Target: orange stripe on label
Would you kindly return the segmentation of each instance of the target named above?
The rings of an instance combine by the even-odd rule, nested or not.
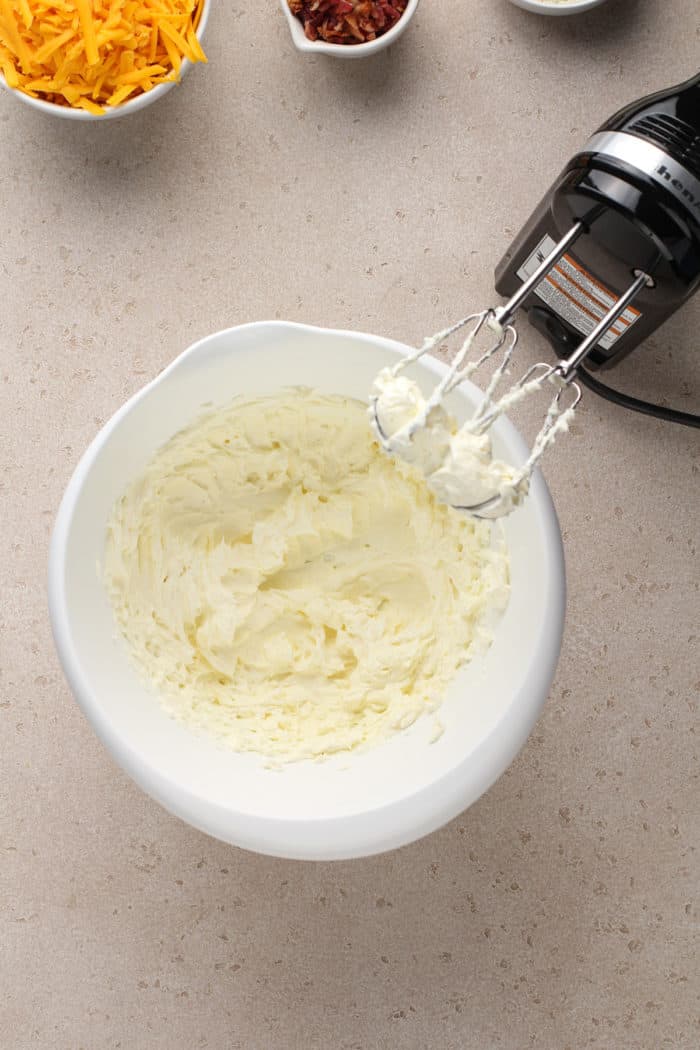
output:
[[[545,280],[552,285],[583,313],[590,317],[596,324],[600,319],[599,317],[588,309],[577,299],[573,296],[556,281],[550,274]]]
[[[574,260],[569,254],[563,256],[563,260],[584,277],[589,282],[607,296],[615,301],[619,301],[619,296],[617,296],[594,277],[583,267]],[[640,312],[631,306],[626,309],[636,317],[642,316]],[[595,301],[598,302],[593,294],[586,289],[580,289],[583,293]],[[607,312],[611,307],[603,303],[597,303]],[[625,321],[626,326],[631,322]],[[560,264],[555,268],[558,269]]]

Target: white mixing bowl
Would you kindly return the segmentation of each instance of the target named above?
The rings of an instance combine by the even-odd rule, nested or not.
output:
[[[402,845],[438,828],[474,802],[509,765],[525,741],[548,693],[560,650],[565,604],[565,579],[561,537],[553,505],[542,476],[534,476],[530,499],[504,523],[512,571],[512,598],[487,653],[460,670],[439,713],[446,731],[432,744],[433,719],[428,716],[373,750],[269,770],[257,755],[233,753],[171,719],[137,677],[122,639],[117,635],[109,603],[98,573],[108,521],[114,502],[162,443],[195,418],[205,403],[223,404],[237,395],[268,394],[294,384],[365,400],[374,375],[408,348],[380,337],[277,322],[251,324],[217,333],[192,346],[117,412],[93,441],[77,467],[61,503],[52,540],[49,569],[49,604],[56,646],[67,677],[82,710],[109,751],[141,787],[174,814],[210,834],[241,847],[294,859],[333,859],[367,855]],[[527,449],[511,423],[502,419],[493,432],[497,454],[521,462]],[[414,373],[427,390],[445,370],[437,361],[424,360]],[[477,392],[467,385],[454,394],[453,410],[466,416]]]

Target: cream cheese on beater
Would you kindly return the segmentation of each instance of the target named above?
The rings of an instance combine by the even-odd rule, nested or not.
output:
[[[494,456],[488,429],[480,430],[477,419],[460,426],[441,404],[430,408],[417,383],[385,367],[376,377],[373,385],[369,413],[371,424],[385,450],[421,470],[425,476],[427,484],[441,502],[456,508],[475,508],[483,518],[504,516],[520,505],[527,495],[533,466],[558,434],[567,430],[573,417],[573,408],[559,412],[553,401],[547,416],[547,426],[541,431],[525,464],[518,468]],[[488,402],[485,408],[496,416],[501,415],[523,398],[541,388],[545,376],[513,387],[494,403]],[[481,509],[480,505],[492,500],[495,505]]]
[[[379,392],[378,411],[380,405],[382,426],[385,430],[384,436],[389,437],[396,452],[403,461],[412,464],[425,475],[429,475],[441,465],[448,450],[454,426],[444,409],[439,406],[426,415],[427,407],[421,391],[417,384],[405,376],[394,376],[389,369],[383,369],[375,379],[374,390]],[[370,417],[374,418],[374,412],[370,409]]]
[[[508,501],[509,509],[519,504],[527,493],[529,486],[518,483],[517,472],[513,466],[493,457],[490,437],[486,434],[473,433],[463,427],[453,434],[446,454],[440,467],[428,476],[427,482],[440,501],[455,507],[473,507],[478,506],[496,495]]]
[[[490,640],[493,623],[507,603],[509,588],[507,551],[491,538],[490,528],[440,504],[425,484],[421,468],[383,456],[367,425],[364,405],[345,398],[294,389],[273,397],[239,400],[198,420],[163,446],[114,507],[105,544],[104,577],[117,622],[141,675],[175,717],[239,750],[254,751],[281,761],[348,751],[374,744],[438,707],[457,668]],[[449,433],[435,420],[433,433]],[[420,464],[433,462],[429,449]]]

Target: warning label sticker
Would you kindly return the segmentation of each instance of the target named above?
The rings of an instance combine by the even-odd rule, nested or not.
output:
[[[617,301],[617,297],[569,255],[565,255],[535,290],[535,294],[554,310],[557,314],[584,335],[588,335]],[[523,281],[532,275],[557,244],[550,236],[546,235],[516,273]],[[624,332],[642,316],[639,310],[629,306],[608,332],[598,342],[604,349],[609,349]]]

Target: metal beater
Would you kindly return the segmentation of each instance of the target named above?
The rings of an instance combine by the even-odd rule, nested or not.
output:
[[[543,424],[534,441],[528,459],[514,474],[508,490],[525,492],[532,472],[557,432],[565,428],[583,393],[575,378],[579,366],[598,343],[613,327],[644,286],[653,286],[653,280],[645,271],[635,271],[634,281],[569,357],[554,364],[540,362],[533,365],[500,397],[495,396],[509,365],[519,336],[511,323],[522,304],[551,272],[584,231],[585,225],[578,221],[568,232],[504,306],[472,314],[426,340],[418,350],[401,361],[390,370],[394,378],[423,356],[432,352],[451,336],[471,325],[470,329],[444,377],[425,401],[419,413],[401,430],[390,434],[381,416],[380,397],[375,391],[370,396],[373,426],[381,444],[388,453],[395,453],[427,425],[429,417],[451,391],[502,351],[499,364],[494,370],[473,416],[461,429],[472,434],[483,436],[499,417],[525,397],[541,390],[547,382],[553,385],[554,390]],[[477,517],[496,517],[512,509],[512,501],[501,492],[478,503],[455,507]],[[485,330],[493,331],[495,339],[476,359],[469,360],[469,355],[478,336]],[[574,396],[565,405],[563,397],[565,390],[570,390]]]

